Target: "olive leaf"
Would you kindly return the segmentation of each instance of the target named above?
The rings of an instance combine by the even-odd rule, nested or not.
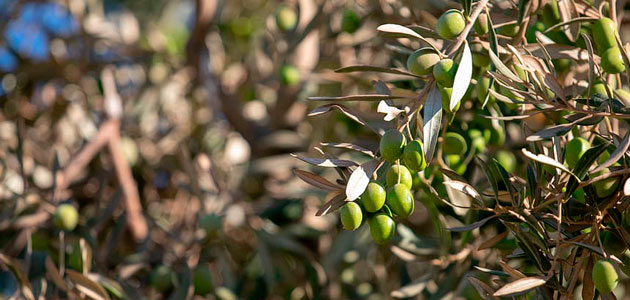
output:
[[[524,148],[523,147],[522,152],[526,157],[546,165],[549,165],[553,167],[561,170],[567,173],[568,173],[572,174],[573,173],[569,170],[562,164],[556,160],[550,157],[543,154],[535,154],[531,152]]]
[[[363,72],[373,72],[393,74],[409,76],[418,78],[420,77],[416,75],[407,71],[393,68],[382,67],[366,65],[355,65],[353,66],[349,66],[341,68],[335,70],[336,73],[340,73]]]
[[[369,156],[373,158],[375,157],[374,151],[365,148],[355,144],[349,143],[340,143],[324,142],[320,142],[320,145],[327,147],[340,148],[352,150],[362,153]]]
[[[402,110],[394,106],[392,106],[388,105],[385,101],[380,101],[377,108],[377,112],[385,114],[384,118],[383,119],[388,122],[395,119],[398,115],[405,112],[405,110]]]
[[[305,182],[317,188],[330,191],[339,190],[343,188],[343,187],[333,183],[320,176],[307,171],[295,169],[293,173]]]
[[[371,94],[367,94],[365,95],[353,95],[334,97],[323,96],[319,97],[307,97],[307,100],[314,101],[379,101],[385,99],[401,99],[406,97],[389,95]]]
[[[80,273],[70,269],[69,268],[66,272],[68,276],[75,285],[76,288],[82,293],[88,296],[93,299],[109,300],[110,299],[109,295],[102,286]]]
[[[497,217],[497,215],[493,215],[491,216],[483,219],[468,225],[460,227],[451,228],[447,228],[447,230],[455,232],[463,232],[473,230],[482,226],[490,220],[496,217]]]
[[[431,278],[431,273],[427,273],[427,274],[400,288],[391,292],[389,296],[396,298],[407,298],[416,296],[420,294],[425,288],[429,282]]]
[[[358,165],[355,162],[347,160],[338,159],[320,158],[305,157],[303,156],[291,153],[290,155],[307,163],[322,167],[348,167]]]
[[[401,25],[395,24],[384,24],[377,27],[377,31],[389,34],[393,34],[397,36],[400,36],[408,38],[413,38],[420,39],[432,48],[438,53],[441,53],[436,45],[429,40],[425,39],[425,38],[415,31],[407,27]]]
[[[489,55],[493,64],[496,68],[499,73],[505,76],[509,79],[515,82],[519,83],[523,83],[523,81],[516,75],[506,66],[505,65],[493,51],[489,51]]]
[[[325,215],[334,211],[342,207],[345,203],[346,197],[343,190],[334,190],[330,192],[325,196],[325,204],[316,212],[316,216],[320,216]]]
[[[481,296],[485,299],[488,299],[497,298],[492,296],[494,292],[492,288],[482,281],[472,276],[468,276],[467,278],[470,283],[480,296]]]
[[[519,279],[507,284],[495,292],[493,296],[497,297],[508,296],[512,296],[520,294],[545,284],[547,280],[545,278],[538,276],[528,277]]]
[[[484,205],[483,204],[483,200],[481,196],[477,190],[469,184],[468,184],[464,182],[453,180],[447,180],[449,181],[444,181],[444,184],[450,187],[467,195],[476,200],[477,200],[478,204]]]
[[[592,164],[598,159],[600,155],[604,152],[606,148],[606,144],[600,144],[586,151],[578,161],[576,166],[574,169],[574,176],[570,177],[566,186],[566,190],[565,194],[570,195],[576,190],[579,184],[579,181],[581,181],[587,173]]]
[[[468,42],[465,41],[461,59],[455,75],[453,88],[450,100],[449,108],[452,112],[454,110],[466,93],[470,84],[472,77],[473,66],[472,61],[472,57]]]
[[[346,196],[349,201],[353,201],[359,197],[365,190],[370,181],[372,175],[380,164],[381,162],[378,160],[371,160],[361,165],[354,170],[351,175],[348,181],[345,192]]]
[[[526,140],[528,142],[532,142],[541,140],[552,137],[561,136],[567,133],[575,126],[575,122],[571,123],[552,126],[537,132],[527,137]]]
[[[609,158],[592,171],[594,173],[602,170],[613,164],[623,157],[623,156],[630,145],[630,132],[627,132],[625,137],[624,138],[619,144],[614,152],[610,154]]]
[[[442,120],[442,111],[441,94],[436,85],[434,84],[428,94],[425,102],[423,118],[424,122],[423,127],[424,138],[423,140],[425,147],[425,158],[428,164],[432,161],[433,155],[436,147]]]
[[[624,184],[623,191],[624,196],[630,196],[630,178],[627,178]]]

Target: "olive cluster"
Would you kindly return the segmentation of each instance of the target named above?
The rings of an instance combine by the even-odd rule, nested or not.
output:
[[[381,138],[379,148],[382,159],[391,164],[385,175],[385,180],[374,180],[369,183],[365,191],[357,201],[345,204],[340,211],[342,225],[347,230],[354,230],[360,227],[366,214],[372,238],[378,244],[386,243],[394,236],[396,225],[394,217],[407,218],[413,213],[415,204],[412,190],[417,189],[420,182],[418,172],[424,170],[426,166],[422,141],[414,140],[407,143],[405,136],[399,131],[395,129],[389,129]]]

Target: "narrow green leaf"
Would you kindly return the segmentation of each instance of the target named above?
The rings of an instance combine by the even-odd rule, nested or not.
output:
[[[424,120],[423,132],[424,134],[425,156],[428,165],[431,161],[436,147],[442,120],[442,111],[441,94],[435,83],[427,95],[424,107],[423,121]]]
[[[471,52],[467,42],[465,40],[461,59],[455,76],[454,83],[452,90],[449,107],[452,112],[455,108],[463,98],[467,91],[471,81],[473,68]]]

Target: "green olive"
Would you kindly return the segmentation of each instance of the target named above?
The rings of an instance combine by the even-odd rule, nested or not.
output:
[[[200,265],[194,268],[193,275],[193,279],[194,293],[197,295],[206,295],[213,291],[213,285],[211,272],[209,266],[202,266]]]
[[[416,172],[424,170],[426,167],[426,162],[423,150],[423,143],[419,140],[413,140],[405,146],[402,156],[402,159],[405,165],[412,171]]]
[[[513,37],[517,34],[519,30],[519,26],[517,24],[513,23],[512,24],[508,24],[497,28],[497,34],[509,37]]]
[[[473,129],[468,130],[468,134],[471,140],[471,144],[476,153],[481,153],[485,150],[486,146],[486,142],[483,137],[483,135],[481,131],[473,128]]]
[[[393,213],[399,217],[406,218],[412,214],[414,210],[414,199],[409,186],[402,184],[396,184],[387,190],[386,203]]]
[[[616,192],[619,185],[619,177],[611,177],[606,179],[598,181],[593,184],[597,197],[601,199],[610,197],[612,195]],[[592,178],[605,174],[610,173],[610,169],[606,168],[594,174],[593,173]]]
[[[361,202],[367,212],[373,213],[381,209],[385,203],[386,193],[385,189],[379,182],[372,181],[368,185],[361,197]]]
[[[281,82],[285,85],[290,86],[298,84],[300,81],[300,75],[299,71],[295,66],[287,64],[286,64],[281,67],[280,72]]]
[[[625,104],[626,106],[630,106],[630,92],[626,90],[619,88],[620,89],[616,89],[614,93],[615,93],[616,98]]]
[[[600,293],[605,294],[609,293],[617,286],[618,282],[618,275],[615,270],[613,265],[609,262],[605,260],[599,260],[594,264],[592,271],[592,279],[595,286]]]
[[[630,276],[630,250],[627,250],[623,252],[620,257],[619,257],[622,262],[623,263],[619,265],[622,272],[628,276]]]
[[[445,156],[446,161],[449,167],[458,174],[462,175],[466,172],[467,166],[462,159],[462,156],[459,154],[449,154]]]
[[[450,114],[457,111],[461,105],[461,101],[457,104],[453,110],[453,111],[451,111],[450,106],[450,100],[452,93],[452,88],[445,87],[441,86],[438,82],[437,86],[440,91],[441,95],[441,100],[443,109],[446,113]]]
[[[473,43],[472,45],[471,43],[471,48],[473,63],[474,66],[480,68],[485,68],[489,66],[491,61],[491,60],[488,55],[486,49],[480,44],[482,43]],[[480,72],[482,77],[484,72]]]
[[[389,169],[386,174],[386,182],[388,187],[391,187],[399,183],[404,185],[408,187],[408,189],[412,189],[413,182],[411,174],[409,170],[405,166],[401,165],[392,165]]]
[[[488,99],[488,103],[493,103],[495,99],[494,96],[490,95],[488,96],[488,92],[490,83],[490,78],[486,77],[482,74],[478,77],[476,87],[477,97],[479,101],[479,103],[483,103],[484,102],[486,97],[490,97]]]
[[[616,256],[620,256],[627,248],[624,241],[615,233],[607,230],[603,231],[600,231],[600,238],[603,246],[606,251]]]
[[[598,50],[600,54],[610,48],[617,47],[616,36],[618,36],[617,29],[615,23],[609,18],[605,17],[599,19],[592,24],[592,30],[593,38],[597,46]]]
[[[78,223],[78,218],[79,218],[77,210],[75,207],[69,204],[60,204],[57,208],[53,217],[53,224],[58,228],[65,231],[71,231],[75,229]]]
[[[357,203],[353,202],[349,202],[340,208],[340,218],[344,229],[352,231],[360,227],[363,218],[363,214],[360,207]]]
[[[276,24],[279,29],[283,31],[290,31],[294,29],[297,24],[297,19],[298,19],[296,11],[291,7],[284,4],[280,4],[277,8],[275,12],[275,16]]]
[[[488,33],[489,31],[489,27],[488,23],[487,14],[483,13],[480,13],[478,17],[473,26],[473,27],[475,31],[478,35],[483,35]]]
[[[602,54],[601,59],[601,66],[604,71],[610,74],[616,74],[624,71],[625,67],[621,52],[618,47],[611,47]]]
[[[418,75],[426,75],[431,73],[435,64],[440,60],[439,56],[432,48],[426,47],[417,50],[410,55],[407,60],[407,69],[412,73]]]
[[[505,131],[503,127],[494,128],[494,127],[491,129],[487,129],[489,128],[484,129],[483,134],[487,144],[497,146],[501,146],[504,144],[505,140]]]
[[[378,244],[384,244],[388,242],[393,236],[395,232],[396,226],[395,221],[388,215],[383,213],[379,213],[370,218],[368,222],[370,229],[371,236],[374,242]]]
[[[165,292],[171,289],[176,279],[175,274],[171,267],[164,265],[160,265],[151,272],[150,276],[150,280],[151,286],[160,292]]]
[[[579,137],[573,139],[566,144],[565,154],[564,155],[565,161],[570,169],[574,169],[576,167],[579,160],[583,155],[590,147],[590,143],[586,139]]]
[[[212,213],[210,214],[205,214],[200,217],[198,223],[200,228],[204,230],[205,231],[207,235],[216,235],[216,233],[220,231],[222,227],[222,217],[216,214]]]
[[[392,162],[398,159],[401,155],[404,149],[406,143],[406,139],[402,133],[395,129],[390,129],[382,136],[379,145],[379,150],[382,157],[385,161]]]
[[[453,154],[461,155],[465,154],[468,148],[465,139],[460,134],[453,132],[448,132],[444,135],[443,139],[442,150],[445,155]]]
[[[608,95],[606,89],[606,85],[601,81],[599,80],[595,80],[597,81],[594,81],[592,86],[591,87],[591,91],[592,95],[600,95],[604,97],[608,98]]]
[[[517,166],[517,161],[515,155],[511,152],[504,150],[499,150],[496,154],[496,158],[499,163],[508,173],[512,173],[516,170]]]
[[[454,82],[456,71],[457,73],[457,64],[451,59],[446,58],[439,61],[433,68],[433,74],[436,81],[438,83],[445,87],[452,87]]]
[[[557,74],[563,74],[567,73],[570,69],[571,65],[571,60],[569,59],[553,59],[552,62],[555,70]]]
[[[451,39],[457,37],[463,30],[466,24],[464,17],[461,12],[455,9],[450,9],[442,14],[439,18],[437,22],[436,29],[437,33],[444,39]]]
[[[422,182],[422,180],[419,174],[420,173],[414,172],[412,174],[412,190],[417,191],[421,188]]]
[[[346,9],[343,13],[342,17],[341,30],[348,33],[353,33],[357,31],[360,27],[361,25],[361,19],[354,10]]]

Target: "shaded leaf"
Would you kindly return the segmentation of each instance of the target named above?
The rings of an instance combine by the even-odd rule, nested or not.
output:
[[[600,144],[586,151],[578,161],[573,171],[574,176],[571,176],[568,181],[565,194],[570,195],[576,190],[579,184],[579,181],[581,181],[587,173],[592,164],[593,164],[606,149],[606,144]]]
[[[567,124],[563,124],[552,126],[537,132],[532,135],[528,136],[526,139],[527,142],[532,142],[541,140],[557,136],[562,136],[569,132],[575,125],[575,123],[569,123]]]
[[[630,132],[627,132],[625,137],[624,138],[619,144],[613,153],[611,153],[608,159],[592,171],[594,173],[600,171],[609,166],[610,166],[621,159],[630,145]]]
[[[427,274],[400,288],[391,292],[389,296],[396,298],[405,298],[417,296],[419,294],[423,291],[431,278],[430,273]]]
[[[336,73],[340,73],[363,72],[372,72],[385,73],[401,75],[409,76],[418,78],[418,76],[405,70],[391,68],[365,65],[355,65],[353,66],[349,66],[341,68],[335,70]]]
[[[477,190],[469,184],[460,181],[450,180],[448,181],[444,181],[444,184],[471,197],[476,200],[479,204],[483,204],[483,200],[481,196]]]
[[[320,176],[310,172],[296,169],[292,172],[305,182],[315,187],[320,189],[333,191],[334,190],[340,190],[344,187],[331,182]]]
[[[523,147],[522,152],[526,157],[546,165],[549,165],[568,173],[569,173],[573,174],[561,163],[550,157],[543,154],[535,154],[531,152],[524,148]]]
[[[427,96],[424,108],[423,118],[424,122],[423,127],[425,151],[425,158],[428,164],[432,161],[433,155],[436,147],[442,120],[442,111],[441,94],[436,85],[434,84]]]
[[[375,156],[374,152],[370,150],[355,144],[349,143],[329,143],[323,142],[319,144],[326,147],[342,148],[345,149],[353,150],[367,155],[371,157],[375,157]]]
[[[325,204],[316,212],[316,216],[320,216],[325,215],[334,211],[338,209],[344,205],[346,197],[343,190],[335,190],[327,194],[325,198]]]
[[[67,269],[66,273],[70,279],[75,285],[78,290],[86,295],[91,298],[99,300],[106,300],[110,299],[109,295],[102,286],[80,273],[70,269]]]
[[[523,293],[534,288],[544,285],[547,281],[542,277],[536,276],[534,277],[530,277],[522,278],[507,284],[498,290],[492,295],[496,296],[511,296]]]
[[[491,216],[483,219],[468,225],[460,227],[450,228],[446,228],[450,231],[457,232],[463,232],[473,230],[482,226],[487,222],[492,219],[496,217],[497,217],[497,215],[493,215]]]
[[[473,287],[482,298],[487,299],[497,299],[497,298],[493,296],[494,292],[492,288],[482,281],[474,277],[470,276],[466,277]]]

